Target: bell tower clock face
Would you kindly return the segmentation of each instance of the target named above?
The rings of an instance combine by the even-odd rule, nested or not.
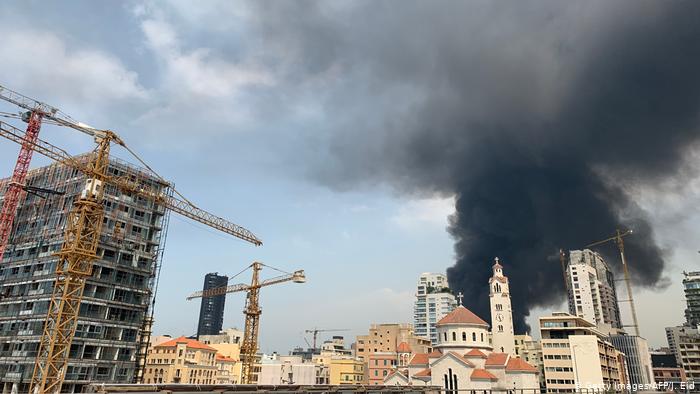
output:
[[[496,320],[500,322],[504,321],[503,320],[503,315],[500,313],[499,312],[496,316]]]

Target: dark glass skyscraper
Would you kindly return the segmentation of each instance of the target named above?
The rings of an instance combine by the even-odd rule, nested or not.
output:
[[[213,335],[217,334],[222,330],[225,301],[225,294],[212,297],[202,297],[198,325],[197,336],[204,335]],[[218,273],[210,273],[205,276],[203,290],[227,286],[228,282],[228,277],[218,275]]]

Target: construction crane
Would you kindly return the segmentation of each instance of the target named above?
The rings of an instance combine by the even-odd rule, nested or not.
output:
[[[349,331],[349,329],[323,329],[313,328],[315,329],[305,330],[305,333],[309,333],[312,334],[313,340],[313,348],[314,352],[317,348],[317,339],[318,333],[323,332],[332,332],[345,331]]]
[[[253,367],[256,361],[256,356],[258,349],[259,319],[262,312],[259,301],[259,296],[260,288],[272,285],[290,281],[297,283],[303,283],[307,281],[303,270],[298,270],[292,273],[286,272],[264,264],[259,262],[254,262],[245,269],[232,277],[229,280],[238,276],[248,269],[252,269],[252,279],[250,285],[242,283],[223,287],[214,288],[196,292],[187,297],[187,300],[204,297],[210,297],[222,295],[229,293],[246,291],[247,295],[244,312],[245,318],[244,338],[241,347],[240,352],[242,364],[241,381],[242,384],[253,384]],[[259,273],[264,266],[282,273],[282,275],[261,281],[259,278]]]
[[[618,229],[615,235],[606,239],[592,243],[585,247],[588,248],[610,242],[615,242],[617,245],[620,253],[623,271],[624,279],[626,286],[628,300],[619,300],[622,302],[628,302],[630,306],[630,309],[633,321],[632,327],[635,329],[636,336],[640,336],[639,328],[633,296],[628,266],[625,255],[623,237],[627,236],[633,233],[633,230],[629,229],[625,231],[622,231]]]
[[[103,221],[103,200],[105,187],[110,184],[125,193],[151,200],[167,209],[255,245],[261,245],[262,241],[247,229],[202,210],[187,200],[168,183],[164,183],[180,198],[156,190],[134,177],[114,176],[107,173],[111,143],[123,146],[133,154],[116,134],[110,131],[91,128],[77,123],[69,126],[94,136],[97,147],[87,159],[75,158],[62,149],[38,138],[29,139],[22,131],[4,122],[0,122],[0,136],[22,145],[27,144],[32,150],[69,167],[79,170],[86,175],[88,179],[84,188],[68,216],[63,244],[57,255],[59,259],[56,270],[56,280],[40,342],[29,392],[39,394],[60,392],[67,368],[69,350],[74,336],[86,279],[91,275]],[[160,179],[164,179],[154,173]]]
[[[48,117],[52,118],[59,113],[58,109],[32,99],[6,88],[0,85],[0,99],[16,105],[29,111],[22,116],[27,123],[27,128],[25,132],[25,140],[21,145],[12,176],[4,195],[2,206],[0,210],[0,263],[1,263],[10,235],[21,193],[22,192],[33,153],[32,144],[38,138],[43,118]]]

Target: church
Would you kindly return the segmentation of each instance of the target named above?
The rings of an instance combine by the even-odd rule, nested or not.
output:
[[[443,387],[446,391],[469,390],[504,390],[539,389],[538,370],[534,367],[515,355],[514,331],[508,279],[503,273],[503,268],[497,257],[492,267],[494,275],[489,279],[491,320],[491,332],[488,323],[462,305],[461,294],[459,298],[460,305],[438,322],[436,326],[439,338],[432,352],[428,354],[422,353],[411,354],[407,346],[401,347],[398,368],[388,375],[384,381],[385,385],[423,385]]]

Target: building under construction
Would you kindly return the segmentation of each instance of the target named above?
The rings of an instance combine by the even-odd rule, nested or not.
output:
[[[70,358],[62,392],[80,392],[84,384],[99,382],[131,383],[136,380],[150,334],[152,305],[167,230],[168,210],[152,201],[124,193],[115,187],[107,184],[104,203],[105,215],[97,256],[91,277],[87,280],[75,335],[70,351]],[[54,255],[63,243],[65,223],[73,204],[85,186],[87,178],[82,172],[59,163],[30,171],[25,185],[53,191],[26,193],[22,196],[7,249],[0,264],[0,387],[5,394],[17,383],[19,392],[26,392],[33,373],[35,359],[55,280],[55,270],[58,257]],[[166,184],[134,166],[112,159],[110,163],[109,174],[137,179],[159,192],[170,195],[170,191]],[[0,182],[0,202],[7,187],[8,179]],[[87,155],[76,157],[87,161]]]

